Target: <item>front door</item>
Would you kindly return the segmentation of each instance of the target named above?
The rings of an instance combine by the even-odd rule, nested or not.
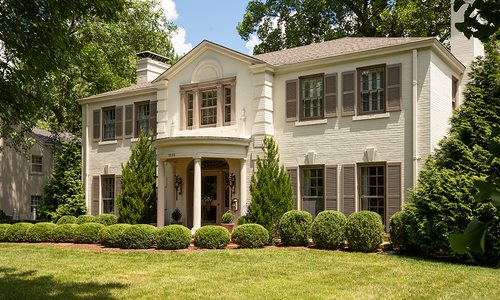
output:
[[[201,219],[202,225],[220,224],[220,220],[224,203],[223,200],[223,179],[222,172],[216,171],[206,171],[202,173],[201,188],[201,199],[202,203],[201,208]]]

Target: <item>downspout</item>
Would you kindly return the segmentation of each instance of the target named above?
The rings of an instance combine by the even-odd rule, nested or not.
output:
[[[413,170],[412,183],[414,188],[417,184],[418,170],[418,149],[417,144],[418,140],[417,135],[417,113],[418,107],[417,103],[418,97],[418,73],[417,66],[418,64],[417,49],[413,49],[412,52],[412,149]]]
[[[86,103],[82,117],[82,122],[84,122],[84,143],[82,143],[83,152],[82,159],[83,166],[82,170],[84,171],[82,175],[82,184],[84,185],[85,201],[87,210],[90,206],[90,193],[88,190],[88,182],[87,178],[89,173],[89,169],[88,158],[90,144],[89,137],[89,130],[88,113],[89,105]]]

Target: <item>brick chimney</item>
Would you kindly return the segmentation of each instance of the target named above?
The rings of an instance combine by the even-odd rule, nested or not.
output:
[[[136,75],[137,73],[137,84],[153,81],[156,78],[170,67],[169,60],[168,58],[150,51],[145,51],[137,53]]]

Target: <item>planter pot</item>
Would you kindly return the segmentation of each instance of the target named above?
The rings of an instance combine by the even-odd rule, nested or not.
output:
[[[235,223],[230,223],[224,224],[225,223],[221,224],[225,229],[226,227],[226,231],[227,229],[230,234],[231,234],[235,226]]]

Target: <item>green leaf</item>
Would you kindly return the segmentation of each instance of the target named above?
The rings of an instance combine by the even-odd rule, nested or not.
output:
[[[475,218],[467,225],[467,227],[463,233],[458,233],[450,234],[449,238],[449,242],[453,251],[462,254],[468,251],[484,253],[485,245],[484,246],[487,225]]]

